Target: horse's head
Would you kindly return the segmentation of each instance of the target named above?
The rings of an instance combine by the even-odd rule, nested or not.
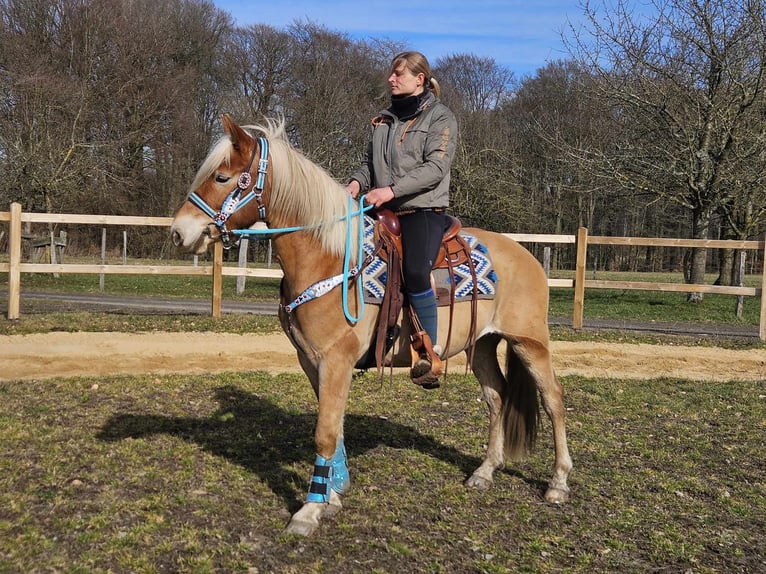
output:
[[[259,221],[266,223],[271,233],[289,237],[297,229],[304,230],[330,254],[341,255],[345,252],[347,241],[346,217],[351,199],[343,186],[333,179],[329,172],[313,162],[290,144],[284,122],[266,118],[264,124],[239,127],[229,116],[223,115],[224,136],[214,145],[195,176],[188,198],[176,213],[171,228],[172,241],[185,252],[202,253],[214,242],[220,240],[227,246],[236,241],[236,231],[250,228]],[[266,137],[254,137],[249,131]],[[354,221],[352,230],[359,229]]]
[[[188,252],[203,253],[214,241],[221,240],[226,247],[237,240],[230,235],[233,230],[249,228],[259,220],[266,220],[266,207],[264,195],[268,196],[269,181],[268,166],[268,141],[264,138],[255,138],[235,123],[227,114],[222,117],[224,135],[211,150],[196,175],[187,199],[175,214],[171,227],[171,236],[175,245]]]

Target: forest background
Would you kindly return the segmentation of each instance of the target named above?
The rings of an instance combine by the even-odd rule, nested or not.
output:
[[[594,235],[735,239],[755,239],[766,231],[766,194],[762,188],[766,162],[766,0],[652,0],[656,11],[651,19],[635,14],[628,0],[580,3],[587,25],[564,36],[569,56],[520,79],[492,59],[465,52],[431,61],[446,103],[456,114],[460,129],[458,151],[452,170],[451,209],[464,223],[503,232],[571,234],[583,225]],[[265,23],[237,27],[229,14],[205,0],[0,0],[0,207],[18,200],[26,211],[170,216],[184,199],[195,172],[220,130],[220,114],[228,112],[240,123],[256,123],[266,116],[284,118],[293,143],[342,182],[361,161],[370,135],[370,118],[389,103],[385,79],[393,54],[411,47],[385,38],[360,40],[305,20],[280,29]],[[597,265],[614,270],[683,270],[688,283],[701,283],[712,267],[722,285],[733,283],[741,252],[647,248],[626,258],[618,250],[602,254]],[[131,249],[141,255],[165,256],[172,248],[164,235],[143,231],[131,238]],[[81,230],[70,237],[74,246],[98,239]]]

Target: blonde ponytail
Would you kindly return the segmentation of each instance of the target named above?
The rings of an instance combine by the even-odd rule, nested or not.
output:
[[[435,78],[431,77],[428,82],[428,85],[430,89],[434,94],[437,98],[440,97],[440,86],[438,82]]]

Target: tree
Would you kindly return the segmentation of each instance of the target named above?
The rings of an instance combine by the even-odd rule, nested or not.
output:
[[[252,121],[259,120],[264,116],[277,114],[282,108],[286,92],[291,81],[290,70],[291,38],[289,34],[267,25],[257,24],[248,27],[236,29],[232,37],[227,64],[236,76],[235,89],[229,108],[234,117]]]
[[[490,58],[481,58],[471,54],[455,54],[436,60],[432,71],[441,88],[441,99],[455,114],[458,125],[458,146],[451,172],[451,207],[466,225],[476,225],[500,231],[517,228],[520,222],[527,219],[529,210],[518,182],[518,163],[512,152],[509,126],[503,122],[501,111],[503,105],[512,97],[515,84],[514,74]]]
[[[628,0],[618,0],[598,14],[589,0],[584,3],[588,35],[577,33],[570,47],[581,67],[590,70],[596,80],[592,85],[591,96],[608,104],[624,135],[612,151],[598,150],[588,158],[594,176],[611,178],[613,184],[629,190],[646,191],[682,205],[691,215],[691,237],[698,239],[708,239],[712,214],[720,208],[729,213],[731,200],[755,190],[739,183],[753,179],[754,142],[763,140],[763,123],[758,115],[764,95],[764,73],[766,69],[766,3],[762,0],[653,0],[654,17],[633,11]],[[691,283],[704,283],[706,250],[694,249],[689,260],[686,279]],[[701,302],[702,294],[688,294],[689,301]]]
[[[19,201],[23,199],[30,208],[36,210],[49,210],[54,207],[58,193],[76,189],[80,182],[80,175],[71,169],[78,157],[81,123],[87,112],[87,95],[68,74],[57,65],[66,57],[66,48],[61,45],[62,25],[69,4],[65,3],[36,3],[16,1],[0,2],[0,68],[3,80],[3,104],[0,110],[0,157],[4,174],[1,197],[7,201]]]
[[[292,41],[290,65],[290,86],[285,96],[284,109],[294,141],[307,155],[333,173],[338,179],[343,180],[361,163],[370,134],[370,119],[383,107],[388,106],[388,97],[384,82],[392,53],[387,53],[393,46],[386,44],[374,44],[353,41],[347,36],[310,22],[296,22],[288,28]]]
[[[149,0],[0,0],[0,66],[4,101],[0,109],[0,158],[5,172],[0,193],[7,200],[22,200],[30,210],[114,213],[169,214],[180,199],[210,139],[199,136],[205,133],[208,85],[222,83],[216,77],[218,44],[229,24],[228,17],[204,0],[175,0],[159,3]]]
[[[433,72],[444,85],[443,101],[456,113],[488,113],[503,105],[511,96],[515,79],[512,71],[499,65],[491,58],[481,57],[471,54],[457,54],[444,58],[438,59]]]

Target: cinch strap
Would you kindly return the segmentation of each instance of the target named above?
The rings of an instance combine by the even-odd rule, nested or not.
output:
[[[350,480],[346,460],[346,453],[343,438],[339,437],[335,453],[331,459],[327,459],[317,454],[306,501],[326,504],[330,502],[330,489],[340,494],[347,491],[350,485]]]

